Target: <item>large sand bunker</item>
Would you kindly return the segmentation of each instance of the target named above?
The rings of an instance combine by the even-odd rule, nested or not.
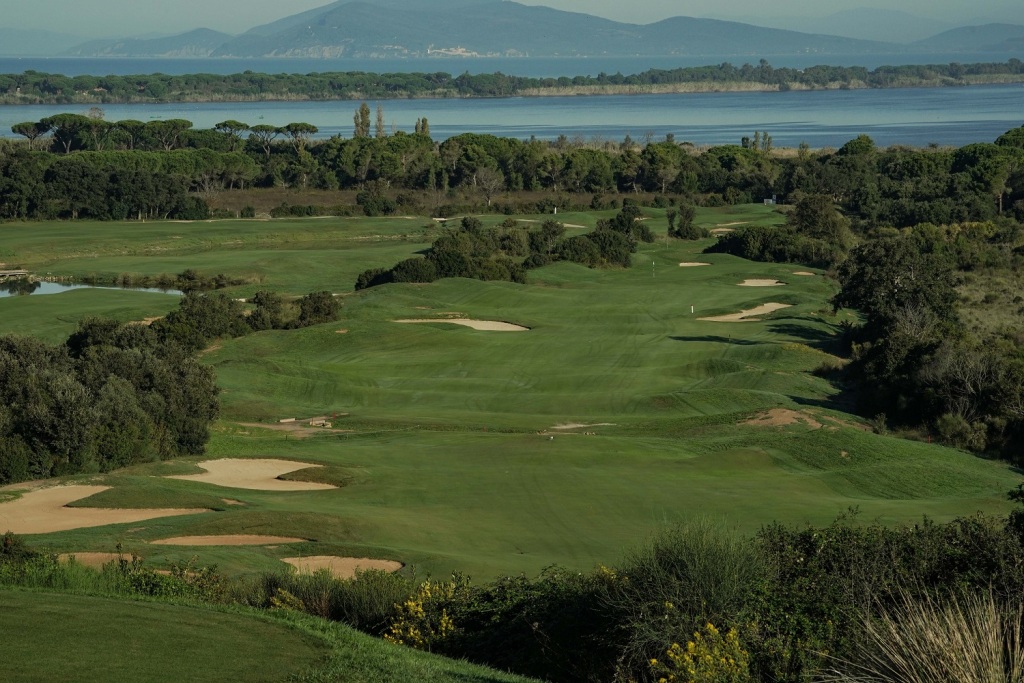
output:
[[[750,287],[765,287],[784,286],[786,283],[773,279],[747,279],[740,283],[739,286]]]
[[[505,322],[497,321],[487,321],[467,319],[410,319],[396,320],[395,322],[407,324],[432,323],[447,323],[465,326],[480,331],[493,331],[514,332],[529,331],[529,328]]]
[[[710,263],[698,262],[683,262],[678,264],[681,267],[691,267],[710,266]]]
[[[789,304],[775,303],[767,303],[751,309],[743,310],[737,313],[718,316],[697,318],[698,320],[720,322],[752,322],[756,316],[764,315],[790,306]]]
[[[402,563],[394,561],[365,558],[355,558],[331,556],[311,556],[309,557],[283,558],[283,561],[297,568],[300,572],[309,573],[324,569],[328,569],[335,577],[343,579],[353,578],[357,571],[378,570],[392,572],[397,571],[403,567]]]
[[[176,475],[167,478],[207,483],[223,487],[270,491],[311,491],[337,488],[328,484],[282,480],[277,477],[291,472],[321,466],[298,462],[274,459],[220,459],[197,463],[207,472],[196,475]]]
[[[219,546],[256,546],[273,545],[306,542],[307,539],[292,537],[261,535],[216,535],[212,536],[191,536],[177,537],[151,541],[155,545],[190,546],[206,547]]]
[[[125,523],[131,523],[165,517],[203,513],[209,511],[205,509],[132,509],[68,508],[68,504],[107,490],[111,487],[75,485],[49,488],[26,492],[18,499],[0,505],[0,529],[18,534],[39,534]]]

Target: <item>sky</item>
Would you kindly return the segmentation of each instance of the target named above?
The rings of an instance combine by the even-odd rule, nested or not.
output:
[[[0,20],[0,27],[47,30],[88,37],[158,34],[170,34],[203,27],[234,33],[296,13],[328,4],[327,0],[158,0],[9,0]],[[823,16],[857,7],[875,7],[899,10],[951,23],[964,22],[978,18],[1024,23],[1018,0],[776,0],[769,4],[758,0],[604,0],[522,0],[525,4],[544,5],[570,11],[584,12],[631,23],[647,23],[678,15],[723,18],[752,21],[771,13],[777,16]]]

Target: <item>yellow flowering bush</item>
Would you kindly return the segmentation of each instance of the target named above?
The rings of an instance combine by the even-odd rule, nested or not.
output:
[[[659,683],[746,683],[750,681],[748,654],[742,647],[736,630],[731,629],[723,635],[713,624],[709,623],[702,629],[694,633],[693,639],[684,646],[674,642],[667,651],[665,660],[652,659],[650,663]]]
[[[454,622],[444,605],[451,603],[459,593],[467,589],[466,582],[459,577],[453,577],[453,581],[441,582],[424,581],[418,588],[416,594],[395,607],[397,614],[384,636],[384,640],[422,650],[429,651],[455,634],[457,630]]]

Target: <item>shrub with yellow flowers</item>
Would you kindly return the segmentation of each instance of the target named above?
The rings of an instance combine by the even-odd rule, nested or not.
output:
[[[723,635],[713,624],[709,623],[694,634],[693,639],[684,646],[674,642],[667,651],[664,659],[651,659],[650,665],[657,678],[658,683],[747,683],[751,680],[748,654],[741,645],[736,629],[731,629]]]
[[[383,637],[387,641],[426,651],[432,651],[458,632],[447,606],[452,605],[456,598],[468,591],[468,580],[456,573],[449,582],[424,581],[418,588],[415,594],[402,603],[396,606],[396,614],[387,632]]]

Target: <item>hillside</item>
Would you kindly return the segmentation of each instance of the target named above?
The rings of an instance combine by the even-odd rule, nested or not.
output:
[[[76,56],[173,57],[221,56],[226,57],[285,57],[330,58],[359,57],[417,57],[435,55],[522,56],[750,55],[755,56],[807,53],[822,54],[859,54],[900,51],[894,44],[760,27],[744,23],[687,17],[676,17],[648,25],[621,23],[587,14],[497,0],[439,0],[429,3],[412,3],[399,0],[378,4],[359,0],[338,2],[258,26],[235,38],[204,29],[166,38],[89,41],[65,53]]]
[[[215,49],[232,37],[227,34],[203,28],[172,36],[150,39],[95,40],[78,45],[64,52],[64,56],[87,57],[157,57],[168,58],[191,57],[206,57],[211,55]]]
[[[914,48],[950,51],[1000,51],[1021,48],[1024,44],[1024,25],[994,23],[984,25],[955,28],[915,43]]]

